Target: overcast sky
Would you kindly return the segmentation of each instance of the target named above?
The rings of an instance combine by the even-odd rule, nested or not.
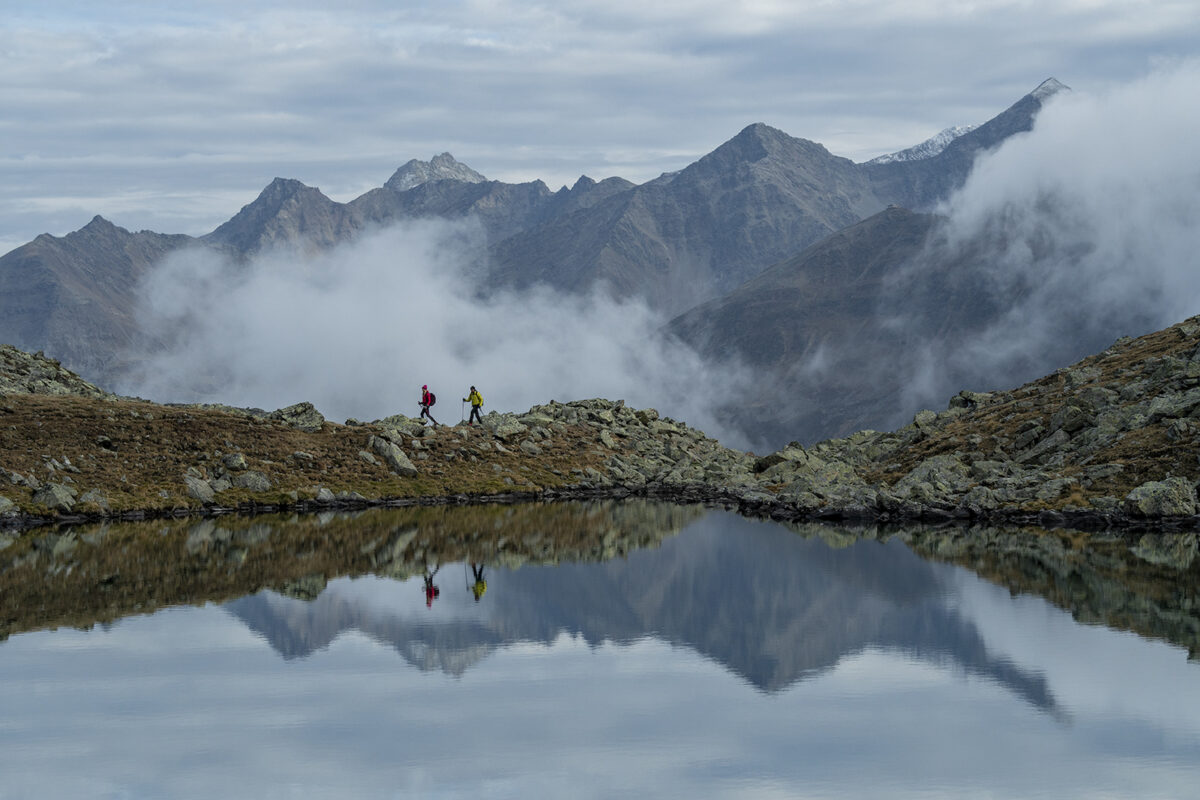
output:
[[[562,0],[552,3],[511,0],[343,0],[338,11],[308,0],[208,0],[204,2],[7,0],[0,37],[0,253],[46,232],[62,236],[99,214],[130,230],[203,234],[230,217],[276,176],[300,179],[342,202],[383,183],[400,164],[446,151],[491,178],[514,182],[541,178],[555,189],[585,174],[597,179],[617,175],[639,182],[686,165],[754,122],[764,122],[857,161],[912,145],[950,125],[983,122],[1051,76],[1085,91],[1103,91],[1200,52],[1200,12],[1194,0],[916,0],[903,4],[873,0],[656,0]]]

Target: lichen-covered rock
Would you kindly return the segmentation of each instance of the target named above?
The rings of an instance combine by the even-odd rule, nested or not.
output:
[[[844,462],[831,460],[814,462],[795,472],[791,481],[780,493],[785,496],[801,496],[811,494],[824,501],[824,505],[837,504],[841,502],[859,503],[866,485],[851,465]]]
[[[193,475],[184,475],[187,496],[206,504],[213,503],[215,499],[215,494],[213,489],[207,481]]]
[[[246,470],[248,466],[246,459],[243,453],[238,452],[226,454],[221,457],[221,463],[224,468],[232,472],[236,472]]]
[[[957,395],[951,398],[948,404],[948,408],[960,408],[966,410],[971,410],[987,404],[993,397],[992,393],[980,392],[974,392],[965,390],[959,392]]]
[[[499,416],[494,422],[495,423],[488,426],[492,433],[495,437],[504,441],[512,441],[524,434],[528,431],[528,427],[510,416]]]
[[[383,429],[385,433],[398,433],[411,438],[424,436],[428,430],[422,420],[408,417],[399,413],[376,421],[373,424]]]
[[[238,474],[232,478],[231,482],[234,487],[241,488],[256,492],[264,492],[270,490],[271,484],[266,475],[260,471],[254,470],[247,470]]]
[[[7,513],[15,508],[15,503],[7,497],[0,495],[0,514]]]
[[[946,508],[956,506],[966,492],[971,482],[969,468],[954,455],[942,454],[924,460],[892,486],[891,494],[904,501]]]
[[[109,511],[109,503],[107,495],[102,491],[98,489],[90,489],[79,496],[78,501],[81,504],[93,504],[103,511]]]
[[[1050,424],[1051,430],[1061,430],[1071,434],[1095,424],[1095,415],[1089,410],[1078,405],[1068,405],[1054,413],[1051,417]]]
[[[309,402],[302,402],[275,411],[268,415],[269,419],[282,422],[290,427],[307,432],[320,432],[325,422],[325,417]]]
[[[87,397],[111,396],[96,386],[84,380],[74,373],[62,367],[59,361],[47,357],[41,352],[30,354],[6,344],[0,344],[0,393],[56,395],[71,395]]]
[[[403,451],[394,443],[384,438],[371,435],[368,440],[368,448],[382,458],[392,472],[403,477],[415,477],[418,473],[417,469]]]
[[[34,503],[40,504],[57,511],[71,511],[76,501],[76,492],[65,484],[47,483],[35,492],[32,498]]]
[[[1123,504],[1124,510],[1132,516],[1143,517],[1178,516],[1192,515],[1196,513],[1196,494],[1192,481],[1181,477],[1174,477],[1163,480],[1144,483],[1130,491],[1126,496]]]

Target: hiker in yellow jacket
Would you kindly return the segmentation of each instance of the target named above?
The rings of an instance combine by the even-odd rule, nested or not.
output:
[[[475,601],[478,602],[487,590],[487,585],[483,573],[485,565],[481,563],[477,565],[473,562],[471,565],[475,581],[471,588]]]
[[[471,386],[468,398],[464,398],[463,402],[470,402],[472,408],[468,424],[478,421],[482,424],[480,409],[483,403],[482,397],[475,387]]]

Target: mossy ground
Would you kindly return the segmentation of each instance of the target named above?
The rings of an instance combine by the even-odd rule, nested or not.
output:
[[[263,472],[272,486],[264,493],[235,488],[217,494],[216,503],[233,508],[243,503],[277,505],[314,497],[320,487],[335,492],[353,492],[374,499],[532,491],[572,483],[572,470],[601,465],[609,453],[588,429],[575,428],[538,443],[542,454],[531,457],[514,445],[498,452],[492,434],[477,426],[441,426],[431,435],[421,436],[419,450],[408,440],[404,449],[420,472],[413,479],[396,476],[381,462],[373,464],[363,457],[370,435],[382,432],[371,425],[347,426],[327,422],[319,432],[307,433],[276,422],[213,410],[167,406],[136,400],[17,394],[7,396],[0,409],[0,468],[47,482],[70,481],[81,494],[92,488],[104,493],[110,512],[143,511],[200,510],[201,502],[188,496],[183,478],[189,467],[211,472],[222,454],[242,452],[249,468]],[[0,492],[28,514],[49,516],[50,510],[35,504],[27,487],[0,484]],[[72,512],[98,513],[104,510],[95,503],[80,503]],[[63,470],[52,467],[55,461],[70,468]]]
[[[1010,391],[995,393],[993,402],[962,415],[924,439],[896,453],[878,468],[863,472],[866,480],[893,484],[922,461],[936,455],[972,451],[1000,461],[1014,453],[1000,454],[1000,442],[1013,440],[1024,426],[1035,423],[1047,427],[1051,416],[1084,390],[1101,387],[1119,390],[1134,381],[1146,379],[1163,358],[1184,357],[1198,342],[1181,324],[1132,340]],[[1088,506],[1091,498],[1103,496],[1121,498],[1138,485],[1173,475],[1200,481],[1200,462],[1197,458],[1197,440],[1191,436],[1171,438],[1166,422],[1153,422],[1137,429],[1120,433],[1113,443],[1080,459],[1072,458],[1069,447],[1061,450],[1068,458],[1056,471],[1060,478],[1079,476],[1088,464],[1120,464],[1123,470],[1089,482],[1089,486],[1072,489],[1054,500],[1029,504],[1027,510]],[[1069,385],[1068,372],[1095,370],[1094,378],[1081,383]],[[1156,389],[1151,380],[1145,390],[1152,397]],[[1145,400],[1145,393],[1133,399]]]
[[[395,578],[397,569],[419,575],[422,567],[462,561],[495,563],[504,558],[544,563],[559,560],[598,560],[653,545],[692,519],[700,512],[648,502],[601,501],[418,507],[302,515],[226,515],[212,522],[183,519],[128,523],[116,522],[66,528],[44,528],[23,536],[0,551],[0,640],[19,631],[65,626],[85,627],[135,613],[149,613],[164,606],[226,601],[270,587],[278,589],[311,575],[322,579],[375,573],[384,565]],[[399,562],[377,563],[377,556],[398,532],[417,530]],[[189,535],[205,524],[230,533],[223,541],[189,542]]]

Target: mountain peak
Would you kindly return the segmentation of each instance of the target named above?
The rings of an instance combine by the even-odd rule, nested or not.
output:
[[[385,184],[385,188],[398,192],[403,192],[425,183],[437,180],[454,180],[471,183],[486,182],[486,177],[458,161],[448,151],[435,156],[428,162],[412,159],[397,170]]]
[[[780,130],[761,122],[756,122],[745,127],[734,139],[734,141],[741,140],[754,141],[766,143],[780,140],[790,138],[787,134]]]
[[[277,198],[285,198],[293,196],[303,191],[312,189],[299,180],[276,177],[272,181],[268,186],[263,189],[258,199]]]
[[[1052,76],[1044,81],[1030,93],[1032,97],[1040,101],[1044,101],[1048,98],[1063,91],[1070,91],[1070,88]]]
[[[260,248],[264,242],[264,232],[276,225],[301,231],[315,224],[312,220],[323,219],[336,204],[328,198],[317,188],[308,186],[298,180],[277,177],[263,189],[255,200],[241,209],[237,214],[205,237],[210,240],[231,245],[242,252],[250,252]]]
[[[89,223],[76,231],[68,235],[68,237],[82,235],[94,237],[110,237],[116,234],[128,234],[129,232],[113,223],[100,215],[95,215]]]
[[[91,230],[95,231],[116,229],[116,227],[112,222],[97,214],[92,219],[82,230]]]
[[[740,132],[697,163],[702,163],[715,157],[721,160],[731,157],[738,161],[755,162],[767,157],[778,151],[780,144],[792,138],[783,132],[757,121],[745,127]]]

